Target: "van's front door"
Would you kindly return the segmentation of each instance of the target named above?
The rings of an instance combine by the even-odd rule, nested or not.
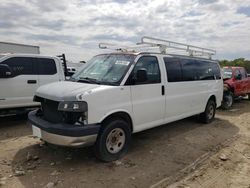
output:
[[[161,77],[161,70],[156,56],[141,56],[138,60],[134,67],[129,79],[131,90],[131,95],[133,110],[133,116],[134,132],[140,131],[158,125],[162,125],[165,113],[165,102],[164,89],[161,83],[162,78]],[[143,79],[138,79],[138,70],[145,73],[146,72]]]
[[[0,78],[0,86],[1,90],[0,95],[0,108],[12,108],[29,106],[34,105],[33,99],[34,93],[38,86],[38,76],[34,74],[33,67],[32,58],[26,57],[11,57],[1,62],[1,64],[5,64],[9,66],[12,71],[12,73],[11,77],[7,78]]]

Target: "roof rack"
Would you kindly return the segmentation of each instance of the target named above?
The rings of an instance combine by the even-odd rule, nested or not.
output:
[[[143,37],[142,37],[140,42],[133,46],[120,46],[115,44],[107,43],[101,43],[99,44],[99,48],[104,49],[111,49],[123,52],[140,52],[147,51],[147,52],[152,49],[157,49],[163,54],[167,54],[171,48],[172,49],[177,50],[177,54],[181,52],[189,53],[187,54],[190,56],[194,56],[207,57],[210,59],[213,57],[211,56],[216,54],[216,51],[211,49],[199,47],[182,43],[175,42],[167,40],[150,37],[145,36]]]

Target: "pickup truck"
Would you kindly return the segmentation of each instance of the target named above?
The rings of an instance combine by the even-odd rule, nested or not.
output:
[[[4,115],[12,113],[16,114],[17,113],[25,111],[30,108],[33,108],[40,105],[40,103],[34,102],[33,99],[34,94],[38,87],[52,82],[61,81],[65,80],[65,76],[64,69],[63,65],[61,61],[58,57],[47,56],[36,54],[0,54],[0,111],[0,115]]]
[[[222,68],[224,84],[224,91],[222,104],[222,108],[227,109],[231,108],[233,104],[235,98],[240,97],[244,97],[248,95],[249,100],[250,98],[250,77],[248,77],[248,75],[244,67],[235,67],[227,66]]]

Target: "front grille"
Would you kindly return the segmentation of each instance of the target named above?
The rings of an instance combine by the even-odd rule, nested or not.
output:
[[[42,103],[41,102],[42,108],[42,110],[45,121],[46,120],[53,123],[59,123],[63,121],[63,113],[59,111],[58,110],[58,106],[59,102],[50,100],[44,99]]]
[[[52,123],[63,123],[74,124],[79,121],[79,119],[82,115],[82,113],[76,112],[64,112],[58,111],[58,108],[59,102],[35,96],[34,101],[39,102],[41,102],[41,108],[38,112],[37,115],[41,117],[45,120]],[[78,123],[82,124],[81,122]]]

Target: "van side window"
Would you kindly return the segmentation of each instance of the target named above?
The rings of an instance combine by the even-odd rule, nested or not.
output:
[[[33,69],[33,67],[32,58],[26,57],[12,57],[2,62],[1,64],[7,64],[11,69],[13,73],[13,76],[24,75],[30,75],[34,74]]]
[[[216,79],[221,79],[222,75],[221,77],[221,70],[219,65],[217,64],[219,63],[215,63],[211,62],[210,64],[214,75]]]
[[[180,59],[180,60],[182,67],[182,75],[183,81],[194,81],[198,79],[196,73],[196,69],[197,65],[194,59]]]
[[[196,72],[196,78],[194,79],[199,80],[213,80],[215,79],[215,75],[214,71],[212,67],[212,63],[211,63],[207,61],[203,61],[197,60],[196,63],[195,74]]]
[[[137,62],[134,68],[132,73],[134,77],[136,74],[137,70],[141,69],[145,69],[147,72],[147,77],[148,79],[146,83],[142,83],[144,84],[148,84],[159,83],[161,82],[161,78],[159,66],[157,58],[152,56],[142,56]]]
[[[218,64],[214,62],[207,61],[201,60],[188,59],[184,60],[181,60],[183,76],[183,81],[189,81],[204,80],[208,80],[221,79],[221,74],[220,69]]]
[[[177,82],[182,81],[182,74],[181,65],[179,61],[179,59],[175,58],[173,58],[163,57],[166,68],[168,80],[168,82]]]
[[[38,74],[41,75],[53,75],[57,73],[56,65],[54,60],[53,59],[45,58],[39,58],[35,60],[38,62],[34,62],[35,64],[38,63]]]
[[[165,57],[164,60],[166,67],[167,74],[168,78],[168,82],[190,81],[208,80],[221,79],[221,72],[218,63],[214,62],[196,59],[189,59],[175,58]]]

